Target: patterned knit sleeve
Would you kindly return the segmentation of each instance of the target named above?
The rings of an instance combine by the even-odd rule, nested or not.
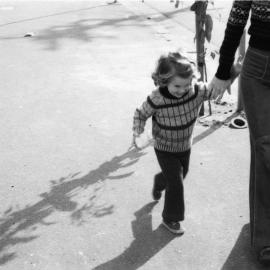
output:
[[[242,34],[245,27],[248,19],[252,1],[245,1],[239,0],[241,1],[234,1],[228,20],[226,28],[223,42],[221,46],[220,51],[219,66],[215,75],[218,79],[226,80],[230,78],[230,70],[234,61],[235,53],[239,45]]]
[[[160,99],[157,91],[153,91],[151,95],[147,97],[147,99],[141,106],[141,107],[136,109],[134,114],[133,121],[133,126],[132,130],[138,134],[139,134],[143,133],[146,122],[146,120],[154,114],[156,110],[157,103],[158,103]]]

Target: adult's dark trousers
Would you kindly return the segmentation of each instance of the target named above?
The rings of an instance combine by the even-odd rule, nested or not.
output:
[[[270,246],[270,51],[262,51],[249,47],[246,53],[240,78],[241,91],[244,108],[247,118],[249,128],[251,152],[250,173],[249,197],[250,207],[250,220],[251,242],[252,246],[258,251],[265,246]]]
[[[164,208],[162,214],[163,219],[167,221],[175,221],[175,222],[184,220],[185,205],[184,198],[184,188],[183,181],[188,171],[189,166],[190,154],[190,150],[183,152],[174,153],[162,151],[155,149],[155,152],[161,169],[161,173],[157,174],[154,179],[156,187],[159,191],[165,190]]]

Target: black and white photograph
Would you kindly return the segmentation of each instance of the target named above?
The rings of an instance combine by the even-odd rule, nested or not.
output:
[[[270,269],[270,1],[219,0],[0,0],[0,269],[7,270],[258,270]]]

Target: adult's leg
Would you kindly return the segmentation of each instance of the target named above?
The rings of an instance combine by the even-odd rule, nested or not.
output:
[[[250,135],[250,150],[251,152],[250,157],[250,170],[249,189],[249,199],[250,217],[250,227],[251,243],[253,246],[254,238],[253,234],[254,230],[254,214],[255,196],[255,185],[254,187],[255,181],[255,142],[254,144],[253,139]]]
[[[252,246],[258,251],[265,246],[270,246],[270,105],[270,74],[268,64],[268,57],[255,51],[253,52],[249,52],[244,62],[243,70],[240,78],[242,91],[243,101],[249,127],[251,140],[251,156],[250,179],[250,217]]]

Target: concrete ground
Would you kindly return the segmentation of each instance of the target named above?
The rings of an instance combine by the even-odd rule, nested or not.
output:
[[[135,109],[153,89],[151,73],[160,54],[181,47],[194,54],[194,14],[188,10],[189,2],[185,2],[177,9],[168,1],[120,1],[116,4],[109,4],[104,1],[0,1],[0,66],[1,74],[0,87],[1,113],[0,146],[1,152],[0,213],[0,261],[1,269],[73,270],[78,269],[130,270],[134,269],[229,270],[249,270],[260,269],[249,246],[248,180],[249,154],[248,129],[232,129],[225,125],[213,125],[213,120],[228,120],[236,108],[237,83],[233,96],[225,96],[225,106],[213,105],[214,114],[203,118],[204,122],[210,119],[208,127],[197,123],[189,173],[185,181],[186,210],[185,233],[182,237],[174,237],[160,225],[163,199],[158,203],[153,202],[150,196],[153,176],[159,169],[152,147],[147,147],[140,151],[130,150],[132,118]],[[213,42],[208,45],[211,51],[217,49],[221,42],[230,3],[219,1],[218,6],[213,10],[214,24]],[[217,58],[213,59],[208,54],[207,59],[209,79],[213,76],[217,63]],[[148,123],[146,134],[151,131]],[[27,32],[31,37],[24,37]]]

